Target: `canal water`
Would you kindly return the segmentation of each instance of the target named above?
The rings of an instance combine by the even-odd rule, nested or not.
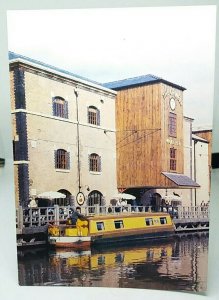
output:
[[[70,250],[52,250],[47,248],[27,250],[18,251],[18,261],[19,285],[38,286],[67,286],[100,287],[137,288],[146,289],[173,290],[196,291],[201,292],[206,290],[207,276],[208,240],[208,232],[186,234],[178,235],[170,240],[157,241],[148,243],[104,248],[93,248],[89,251],[75,252]]]

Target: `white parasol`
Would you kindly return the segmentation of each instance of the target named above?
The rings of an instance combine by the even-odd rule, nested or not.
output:
[[[166,202],[170,204],[170,203],[177,202],[179,205],[182,201],[182,200],[180,196],[174,195],[167,195],[169,196],[164,196],[163,198]]]
[[[63,194],[59,192],[49,191],[48,192],[44,192],[40,194],[38,194],[36,198],[44,199],[48,199],[50,200],[60,198],[66,198],[66,195]]]
[[[119,193],[115,195],[114,194],[113,199],[120,199],[131,200],[135,200],[136,198],[136,197],[130,194],[123,193]]]

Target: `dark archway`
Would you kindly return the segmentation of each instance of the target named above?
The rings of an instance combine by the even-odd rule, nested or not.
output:
[[[67,198],[62,199],[64,198],[54,199],[54,204],[56,204],[60,206],[65,206],[72,205],[71,200],[72,196],[70,192],[69,191],[64,189],[61,189],[57,191],[67,196],[65,197]]]
[[[154,193],[152,196],[151,203],[152,211],[159,211],[160,208],[162,204],[162,198],[160,194],[158,193]]]
[[[102,206],[104,204],[103,201],[103,197],[102,193],[97,190],[94,190],[88,194],[88,206],[93,206],[97,205]],[[94,208],[90,208],[89,211],[91,213],[92,213],[96,210]]]

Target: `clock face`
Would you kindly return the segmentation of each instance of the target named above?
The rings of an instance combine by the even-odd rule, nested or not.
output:
[[[76,197],[77,202],[79,205],[83,205],[85,201],[85,197],[83,193],[81,192],[79,192]]]
[[[176,99],[172,98],[170,100],[170,108],[173,110],[175,110],[176,104],[175,100]]]

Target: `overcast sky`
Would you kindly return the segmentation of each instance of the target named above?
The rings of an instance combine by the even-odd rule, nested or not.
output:
[[[113,9],[55,10],[15,11],[8,11],[8,40],[9,50],[34,58],[99,82],[107,82],[147,74],[155,75],[182,86],[187,89],[184,93],[184,115],[195,118],[195,126],[212,126],[213,100],[216,11],[215,6],[194,6],[192,7],[129,8]]]

